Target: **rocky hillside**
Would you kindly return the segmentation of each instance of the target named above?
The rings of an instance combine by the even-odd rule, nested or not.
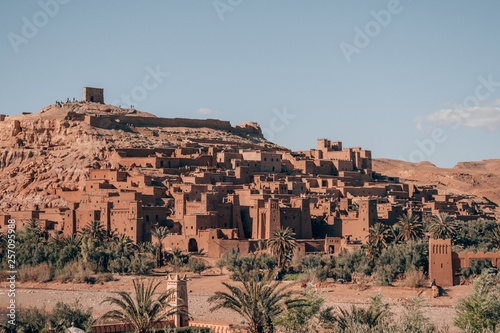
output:
[[[41,207],[54,207],[66,205],[53,195],[55,188],[65,188],[74,189],[83,185],[89,166],[114,167],[108,159],[114,148],[140,148],[171,147],[195,142],[199,145],[215,145],[222,146],[233,145],[245,147],[275,148],[279,147],[263,138],[260,126],[249,122],[226,129],[219,129],[203,127],[189,128],[185,127],[147,126],[134,126],[117,123],[95,124],[95,120],[107,121],[109,117],[132,117],[148,117],[158,119],[155,115],[131,109],[125,109],[103,104],[84,102],[71,102],[47,106],[37,113],[9,116],[0,122],[0,207],[0,211],[13,208],[21,210],[32,209],[37,205]],[[92,126],[89,117],[94,119]]]
[[[404,182],[412,182],[418,184],[437,184],[439,189],[446,192],[458,194],[471,194],[485,201],[490,201],[500,207],[500,159],[493,159],[474,162],[460,162],[452,168],[439,168],[429,162],[413,163],[396,160],[386,159],[375,159],[373,162],[373,168],[376,172],[400,178]],[[499,209],[496,210],[499,216]]]

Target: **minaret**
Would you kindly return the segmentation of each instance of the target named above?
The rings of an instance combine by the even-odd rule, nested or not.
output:
[[[174,321],[175,327],[179,327],[186,326],[188,319],[188,302],[187,283],[187,279],[185,274],[182,278],[177,274],[167,275],[167,290],[173,290],[172,294],[169,299],[169,305],[172,307],[177,307],[181,312],[174,314]]]

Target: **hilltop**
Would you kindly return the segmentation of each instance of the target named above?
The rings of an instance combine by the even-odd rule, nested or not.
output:
[[[55,193],[56,189],[73,190],[83,190],[90,169],[112,169],[121,167],[111,157],[117,149],[138,148],[215,147],[222,149],[230,148],[290,152],[290,150],[279,146],[265,139],[258,124],[249,122],[233,126],[228,122],[214,119],[161,118],[146,112],[86,101],[52,104],[33,114],[14,115],[0,118],[0,187],[0,211],[21,211],[39,208],[66,207],[68,203]],[[436,185],[439,190],[447,193],[469,197],[470,201],[480,202],[494,210],[500,203],[500,160],[488,160],[477,162],[463,162],[450,169],[439,168],[428,162],[412,163],[387,159],[375,159],[373,163],[373,170],[380,174],[399,178],[404,182],[417,185]],[[132,167],[128,170],[135,175],[139,171]]]
[[[234,126],[222,121],[175,118],[160,118],[150,113],[93,102],[69,102],[50,105],[33,114],[26,114],[2,117],[0,123],[0,146],[3,150],[0,154],[0,210],[25,210],[34,209],[36,205],[51,207],[65,206],[66,202],[54,195],[54,189],[61,188],[74,190],[82,188],[90,167],[105,168],[116,168],[109,158],[116,148],[163,148],[187,146],[191,145],[224,147],[235,146],[248,148],[257,147],[264,150],[282,148],[266,140],[263,136],[259,125],[249,122]]]

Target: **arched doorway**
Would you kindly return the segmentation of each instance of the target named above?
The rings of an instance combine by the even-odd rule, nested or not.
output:
[[[192,238],[191,238],[188,243],[188,251],[191,252],[198,252],[198,248],[196,239]]]

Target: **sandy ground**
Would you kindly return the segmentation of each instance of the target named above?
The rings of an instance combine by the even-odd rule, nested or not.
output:
[[[447,295],[436,299],[430,298],[430,288],[415,289],[392,287],[383,287],[373,286],[360,292],[350,284],[328,284],[328,286],[315,290],[325,296],[325,306],[337,306],[344,307],[353,304],[368,304],[368,298],[379,291],[389,303],[392,311],[396,317],[402,313],[404,304],[410,298],[420,293],[428,299],[425,309],[427,315],[434,324],[441,325],[447,325],[453,329],[453,320],[455,313],[453,306],[457,304],[458,300],[471,291],[471,286],[455,286],[446,289]],[[108,305],[102,301],[116,291],[131,291],[133,278],[129,276],[117,276],[118,280],[94,285],[67,283],[63,284],[54,282],[46,283],[17,283],[16,290],[16,301],[18,305],[44,307],[49,311],[60,301],[67,302],[78,300],[85,307],[92,307],[94,315],[99,315],[109,310]],[[188,283],[189,296],[189,311],[195,321],[201,321],[240,324],[243,319],[233,312],[221,310],[214,312],[209,312],[210,306],[207,300],[215,291],[223,291],[225,287],[220,282],[226,282],[233,283],[227,275],[214,275],[200,276],[190,275]],[[1,282],[0,301],[1,310],[4,310],[9,301],[7,283]],[[159,288],[160,292],[166,289],[166,283],[162,283]],[[155,278],[160,281],[165,280],[164,275]],[[293,285],[293,289],[300,289],[299,285]]]

